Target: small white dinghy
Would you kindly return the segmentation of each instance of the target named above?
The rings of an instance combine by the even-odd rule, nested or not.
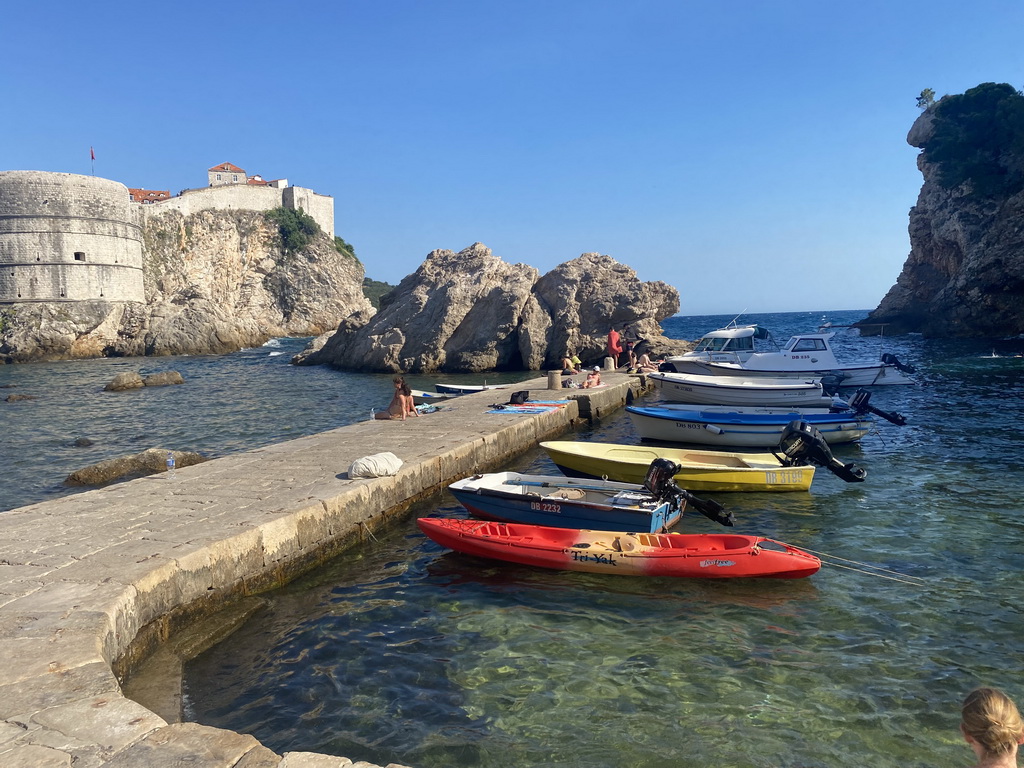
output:
[[[722,405],[779,407],[828,408],[832,405],[832,398],[825,393],[821,380],[814,378],[802,379],[714,376],[659,372],[649,374],[648,378],[653,381],[664,399],[670,402]]]

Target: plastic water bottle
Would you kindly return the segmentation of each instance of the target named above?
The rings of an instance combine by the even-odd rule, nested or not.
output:
[[[375,409],[376,408],[372,407],[370,413],[370,419],[371,421],[375,420]]]
[[[168,451],[166,461],[166,466],[169,478],[175,478],[175,458],[172,452]]]

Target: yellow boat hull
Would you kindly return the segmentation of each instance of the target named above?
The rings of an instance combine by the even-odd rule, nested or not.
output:
[[[615,481],[639,484],[643,482],[651,462],[658,458],[667,458],[683,468],[674,478],[681,487],[691,491],[732,492],[776,492],[808,491],[816,469],[812,466],[784,467],[772,453],[753,454],[695,449],[670,448],[642,445],[638,446],[577,441],[547,441],[540,444],[559,468],[569,476],[603,478]]]

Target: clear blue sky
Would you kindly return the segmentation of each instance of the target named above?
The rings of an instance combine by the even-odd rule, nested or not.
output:
[[[432,248],[461,249],[479,240],[508,262],[528,263],[543,272],[584,252],[603,252],[634,268],[644,280],[662,279],[680,290],[682,314],[874,308],[894,283],[909,252],[908,215],[922,184],[913,149],[905,142],[922,88],[953,94],[987,81],[1024,85],[1024,4],[1016,0],[858,0],[854,2],[763,0],[519,0],[358,0],[88,3],[82,2],[5,3],[0,84],[4,112],[0,169],[91,173],[89,147],[96,148],[95,174],[136,187],[177,191],[206,184],[206,169],[225,160],[268,179],[282,177],[335,198],[337,233],[353,244],[370,277],[394,283],[415,269]]]

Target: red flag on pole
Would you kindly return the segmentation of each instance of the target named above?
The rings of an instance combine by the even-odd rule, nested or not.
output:
[[[94,152],[93,147],[90,147],[90,152],[91,160],[95,161],[95,156]]]

